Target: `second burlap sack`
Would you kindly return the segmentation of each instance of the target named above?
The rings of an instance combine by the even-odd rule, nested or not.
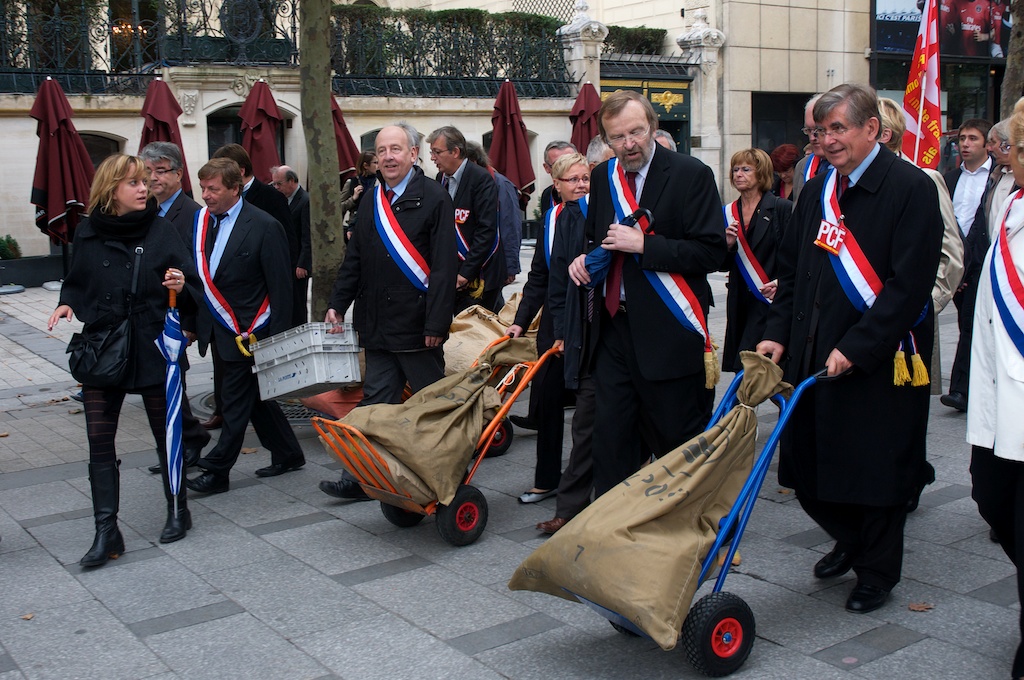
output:
[[[720,520],[728,514],[752,468],[758,423],[754,407],[771,396],[791,389],[774,363],[752,352],[741,353],[744,375],[738,394],[739,404],[727,413],[720,422],[614,487],[558,531],[520,565],[508,585],[511,590],[533,590],[576,601],[574,594],[624,616],[668,651],[674,647],[696,590],[702,564],[715,539]]]

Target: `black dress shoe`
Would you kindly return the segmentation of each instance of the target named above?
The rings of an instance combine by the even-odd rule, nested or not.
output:
[[[852,551],[841,548],[837,545],[833,550],[818,561],[815,565],[813,571],[815,577],[821,579],[837,577],[845,574],[851,569],[855,556]]]
[[[948,394],[942,395],[940,398],[940,402],[944,405],[955,409],[961,412],[967,412],[968,400],[966,394],[959,392],[952,391]]]
[[[254,474],[258,477],[274,477],[291,471],[298,470],[304,466],[305,462],[304,457],[294,461],[273,464],[269,466],[255,470]]]
[[[218,429],[222,427],[223,423],[223,418],[220,414],[215,414],[208,419],[208,420],[201,423],[202,427],[207,430]]]
[[[184,467],[187,468],[197,465],[201,452],[201,448],[194,448],[190,449],[186,449],[184,453]],[[158,462],[158,464],[150,466],[146,469],[153,474],[159,474],[161,470],[161,466]]]
[[[229,490],[229,477],[226,475],[219,475],[205,470],[203,473],[193,478],[186,478],[185,483],[187,488],[198,493],[203,493],[212,494],[225,492]]]
[[[846,609],[851,612],[858,613],[867,613],[878,609],[884,605],[887,600],[889,595],[889,591],[882,588],[866,584],[862,584],[858,582],[852,591],[846,603]]]
[[[161,466],[158,462],[158,464],[150,466],[146,469],[152,474],[159,474],[161,470]]]
[[[511,415],[507,418],[515,427],[527,430],[539,430],[539,424],[534,420],[532,420],[527,417],[515,415]]]
[[[356,482],[344,478],[336,482],[324,480],[319,483],[320,490],[326,494],[333,497],[346,500],[363,501],[372,500]]]

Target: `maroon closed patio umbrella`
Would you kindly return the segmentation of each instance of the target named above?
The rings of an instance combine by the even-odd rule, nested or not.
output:
[[[277,132],[283,120],[268,84],[261,78],[254,84],[239,113],[242,123],[243,138],[242,145],[249,154],[252,162],[254,176],[263,182],[270,183],[271,179],[270,167],[281,165],[277,144]]]
[[[144,120],[139,149],[140,151],[151,142],[168,142],[177,145],[182,151],[183,162],[182,171],[182,187],[186,193],[191,194],[192,190],[187,165],[184,161],[184,154],[178,119],[182,113],[182,109],[166,83],[159,77],[149,83],[141,114]]]
[[[345,180],[356,173],[360,152],[347,126],[341,109],[333,95],[331,95],[332,114],[338,155],[340,179]]]
[[[53,242],[65,245],[73,241],[75,228],[87,207],[94,170],[89,154],[72,121],[73,112],[67,99],[58,82],[47,77],[41,85],[29,114],[38,121],[37,130],[39,146],[30,202],[36,206],[36,224],[41,231],[50,236]]]
[[[602,102],[594,86],[588,81],[580,90],[569,116],[572,126],[571,141],[580,153],[585,154],[592,139],[599,134],[598,123],[598,115]]]
[[[521,207],[529,198],[529,194],[533,191],[535,176],[529,152],[529,145],[526,128],[513,84],[507,78],[499,90],[492,115],[493,134],[489,154],[492,166],[507,177],[520,192]]]

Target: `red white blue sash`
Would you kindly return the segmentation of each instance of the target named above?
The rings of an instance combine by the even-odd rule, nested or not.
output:
[[[463,234],[457,221],[455,225],[457,249],[458,257],[460,261],[464,261],[468,255],[469,251],[469,244]],[[500,230],[496,229],[495,240],[491,251],[481,267],[486,266],[497,251],[500,245]]]
[[[554,206],[548,210],[545,216],[544,229],[544,252],[546,263],[550,269],[550,261],[554,243],[555,228],[558,217],[564,208],[565,204],[561,203]]]
[[[711,338],[702,308],[694,292],[681,274],[641,269],[649,282],[675,318],[684,328],[702,337],[706,352],[712,351]],[[619,224],[638,209],[638,203],[627,183],[625,173],[617,159],[613,158],[608,163],[608,173],[612,203]],[[647,217],[641,217],[636,226],[646,234],[652,233]],[[635,255],[636,261],[640,262],[640,255]]]
[[[244,355],[250,355],[241,342],[254,343],[249,337],[269,322],[271,314],[269,294],[263,301],[254,319],[246,330],[242,330],[234,311],[214,282],[210,271],[209,262],[204,251],[207,236],[212,218],[207,207],[203,207],[196,215],[194,229],[194,255],[204,287],[204,298],[214,318],[230,332],[236,335],[236,343]]]
[[[373,190],[374,208],[373,212],[376,229],[385,247],[401,271],[417,289],[424,291],[428,290],[430,269],[425,259],[412,244],[393,211],[382,186],[378,184]]]
[[[843,216],[840,211],[837,194],[839,173],[832,167],[827,176],[822,191],[822,219],[814,244],[828,252],[830,261],[843,290],[854,307],[860,312],[864,312],[872,306],[877,296],[882,291],[882,282],[858,244],[852,232],[846,227]]]
[[[745,281],[749,290],[758,301],[771,305],[771,301],[762,294],[761,289],[768,284],[769,280],[762,266],[757,259],[744,233],[743,223],[741,217],[741,207],[739,201],[735,201],[725,206],[726,223],[730,224],[734,221],[740,225],[737,231],[737,243],[736,260],[739,270]]]
[[[586,218],[588,213],[589,201],[589,193],[583,196],[577,201],[578,207],[579,207],[584,218]]]
[[[1008,203],[991,257],[990,273],[994,300],[1004,326],[1011,340],[1020,354],[1024,357],[1024,284],[1021,279],[1020,270],[1016,267],[1009,250],[1007,220],[1013,202],[1024,196],[1024,190],[1019,190]]]
[[[818,156],[812,154],[809,161],[805,167],[804,178],[805,183],[816,176],[819,167],[822,159]]]

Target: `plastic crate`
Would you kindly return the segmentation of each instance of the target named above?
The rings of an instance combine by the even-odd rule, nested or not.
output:
[[[355,333],[350,324],[342,324],[343,332],[335,334],[326,333],[330,324],[314,323],[299,326],[259,342],[254,349],[255,366],[252,371],[257,375],[261,400],[309,396],[361,381],[358,358],[359,349]]]

